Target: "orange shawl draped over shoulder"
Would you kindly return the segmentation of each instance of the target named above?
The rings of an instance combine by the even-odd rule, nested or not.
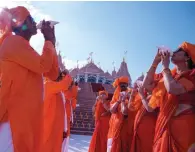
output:
[[[192,114],[181,114],[178,116],[174,116],[176,110],[178,106],[181,95],[178,96],[167,93],[167,92],[164,85],[163,78],[157,85],[153,92],[152,97],[149,104],[152,108],[160,107],[160,111],[156,124],[153,152],[187,152],[191,145],[195,143],[195,133],[194,129],[195,125],[195,116],[192,112]],[[192,71],[188,71],[183,73],[180,75],[176,75],[176,70],[172,71],[173,77],[174,76],[176,81],[177,81],[185,87],[187,91],[188,92],[182,95],[188,97],[188,95],[191,91],[195,91],[195,87],[191,88],[193,90],[189,90],[189,83],[189,81],[191,85],[195,86],[195,82],[194,75]],[[194,99],[188,99],[186,98],[186,102],[188,100],[195,100],[195,96],[190,96]]]

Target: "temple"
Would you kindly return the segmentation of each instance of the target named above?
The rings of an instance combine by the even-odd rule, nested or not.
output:
[[[69,70],[70,74],[75,80],[79,82],[79,87],[82,89],[78,92],[77,103],[77,107],[73,115],[74,120],[71,126],[71,134],[92,135],[94,130],[94,117],[92,112],[92,108],[96,100],[97,95],[100,88],[104,87],[109,94],[108,100],[111,100],[114,92],[114,89],[112,85],[113,81],[117,78],[121,76],[128,76],[130,81],[129,82],[130,86],[131,84],[131,77],[128,70],[127,64],[124,58],[121,63],[118,71],[115,70],[115,66],[111,74],[107,71],[106,72],[104,71],[93,62],[92,58],[91,57],[87,64],[80,68],[79,68],[78,64],[77,67],[71,70]],[[67,69],[64,62],[63,64],[62,58],[60,52],[59,51],[58,57],[60,69],[63,70]]]
[[[77,67],[69,71],[71,76],[79,82],[99,83],[104,84],[112,84],[115,79],[121,76],[128,76],[129,78],[129,83],[131,87],[131,77],[128,70],[127,64],[123,58],[123,62],[122,60],[120,67],[118,71],[115,70],[115,66],[111,74],[107,71],[106,72],[104,71],[94,63],[92,59],[86,64],[86,65],[80,68],[79,68],[78,64]],[[63,70],[66,68],[62,60],[62,58],[60,53],[59,51],[58,57],[59,61],[60,69]]]

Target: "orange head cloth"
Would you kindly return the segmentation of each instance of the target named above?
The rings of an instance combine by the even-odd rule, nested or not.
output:
[[[187,43],[189,42],[183,42],[180,47],[186,52],[188,53],[188,54],[191,58],[194,64],[195,62],[195,45],[193,44]]]
[[[99,91],[99,95],[105,94],[106,96],[107,98],[108,96],[108,92],[106,91]]]
[[[116,88],[112,99],[114,102],[118,100],[121,90],[119,85],[121,84],[119,83],[129,83],[129,78],[125,76],[122,76],[122,77],[115,79],[114,83],[113,84],[114,88]]]
[[[9,9],[7,8],[2,8],[0,11],[0,45],[4,39],[9,35],[10,35],[12,31],[12,27],[17,27],[22,25],[26,19],[30,14],[28,10],[24,7],[23,6],[19,6],[17,7]]]

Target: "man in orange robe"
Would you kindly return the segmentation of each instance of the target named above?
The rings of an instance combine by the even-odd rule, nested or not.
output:
[[[43,86],[43,73],[47,76],[51,76],[51,79],[56,79],[58,75],[58,71],[52,68],[59,67],[55,65],[54,58],[56,57],[56,53],[54,45],[55,41],[54,29],[50,27],[48,22],[43,22],[42,32],[45,38],[45,42],[42,55],[40,55],[30,46],[29,41],[32,35],[34,35],[37,33],[36,24],[33,19],[30,15],[29,11],[23,7],[19,6],[11,9],[4,9],[4,15],[0,14],[0,20],[1,21],[0,32],[4,31],[3,36],[7,33],[13,32],[17,35],[8,35],[6,38],[5,36],[0,47],[0,55],[1,81],[2,83],[0,97],[0,127],[4,126],[3,118],[6,123],[10,125],[11,128],[14,152],[43,152],[41,148],[43,141],[42,133],[43,131],[43,124],[42,120],[43,112],[43,97],[44,93]],[[4,24],[6,28],[2,28],[2,23]],[[6,114],[7,114],[7,118],[5,119]]]
[[[105,91],[99,91],[99,95],[97,99],[95,105],[96,103],[95,112],[95,128],[90,144],[88,152],[106,152],[107,150],[107,137],[109,126],[110,113],[109,108],[109,101],[107,101],[108,95],[109,94]]]
[[[64,103],[62,95],[63,95],[62,91],[64,91],[68,89],[71,84],[72,80],[72,79],[68,74],[62,81],[62,76],[60,75],[57,81],[57,82],[52,81],[47,79],[45,82],[45,91],[44,110],[44,151],[47,152],[60,152],[62,147],[62,143],[64,127],[64,115],[65,117]]]
[[[171,59],[177,68],[171,72],[169,68],[170,57],[168,53],[162,54],[163,74],[163,79],[161,79],[155,88],[151,97],[149,105],[153,108],[160,107],[160,110],[156,125],[153,150],[155,152],[191,152],[195,151],[194,147],[195,143],[195,115],[194,111],[195,89],[195,76],[193,64],[195,63],[195,45],[189,44],[191,43],[184,42],[174,54]]]
[[[70,133],[70,127],[72,122],[73,124],[73,111],[76,107],[78,91],[78,86],[75,85],[73,81],[72,81],[71,85],[68,90],[63,92],[65,96],[65,107],[67,118],[67,131],[65,127],[64,134],[64,139],[63,143],[62,152],[67,152],[68,150],[69,141]],[[63,71],[64,75],[69,75],[68,72],[68,71],[64,72]]]
[[[117,78],[114,83],[114,87],[116,87],[110,106],[110,110],[112,114],[110,120],[108,136],[107,151],[110,152],[124,152],[129,151],[129,139],[131,135],[128,135],[128,133],[132,134],[132,132],[127,130],[132,130],[133,125],[133,121],[129,122],[130,119],[128,118],[127,113],[122,113],[121,106],[122,104],[122,107],[127,105],[128,101],[126,97],[128,96],[124,95],[123,94],[123,93],[127,94],[129,91],[127,87],[129,82],[129,81],[128,77],[123,77]],[[124,101],[124,103],[120,103],[123,101]],[[129,118],[130,116],[132,120],[132,118],[130,115]],[[130,125],[131,127],[131,128],[129,127]]]
[[[140,84],[138,84],[138,80],[141,83],[143,82],[139,80],[138,79],[137,83],[134,84],[134,88],[131,94],[130,100],[129,107],[131,110],[137,111],[134,123],[133,140],[132,138],[131,148],[130,152],[152,152],[155,129],[155,127],[158,111],[157,113],[157,109],[155,110],[151,110],[153,109],[148,107],[148,102],[151,96],[150,91],[147,91],[142,88],[142,84]]]

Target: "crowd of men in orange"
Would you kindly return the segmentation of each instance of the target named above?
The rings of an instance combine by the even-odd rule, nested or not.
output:
[[[60,71],[58,64],[58,59],[55,47],[55,40],[56,42],[54,27],[50,26],[50,22],[43,21],[41,31],[45,39],[45,42],[41,56],[30,46],[29,42],[31,37],[37,33],[37,29],[36,24],[29,12],[25,7],[19,6],[11,9],[3,8],[0,13],[0,71],[1,75],[0,104],[0,151],[5,152],[67,152],[70,133],[70,127],[72,112],[76,107],[76,102],[78,90],[78,84],[72,80],[71,76],[68,73],[68,71]]]
[[[94,107],[96,125],[89,148],[89,152],[195,152],[195,74],[195,45],[185,42],[184,42],[171,55],[169,51],[162,51],[158,50],[153,62],[146,75],[138,78],[134,83],[132,89],[128,87],[129,82],[128,77],[121,77],[115,80],[113,86],[116,88],[111,102],[107,100],[108,94],[105,90],[100,91]],[[158,74],[156,73],[156,69],[162,62],[162,72]],[[170,70],[170,61],[175,65],[174,69]]]
[[[195,74],[195,45],[185,42],[184,42],[172,53],[168,50],[164,50],[158,49],[157,53],[145,77],[139,77],[134,84],[132,88],[128,87],[129,82],[128,77],[121,77],[115,80],[113,86],[116,88],[111,102],[107,100],[107,92],[104,90],[100,92],[94,107],[96,126],[90,143],[89,152],[195,152]],[[160,63],[162,64],[162,72],[157,74],[156,70]],[[171,61],[175,66],[172,70],[169,67]]]
[[[7,152],[9,148],[13,148],[9,151],[20,152],[52,152],[67,151],[67,144],[70,133],[71,112],[76,106],[76,99],[78,88],[74,83],[71,77],[66,71],[60,72],[58,65],[57,54],[55,48],[55,34],[54,27],[51,27],[49,22],[43,21],[42,27],[41,31],[45,39],[42,55],[40,55],[30,46],[29,41],[31,37],[37,33],[36,24],[29,12],[25,7],[18,6],[14,8],[2,10],[0,16],[0,68],[1,78],[0,101],[0,150]],[[94,107],[96,127],[89,148],[89,152],[191,152],[195,151],[195,111],[194,107],[195,95],[195,72],[194,68],[195,58],[195,45],[185,42],[184,41],[172,55],[167,51],[163,52],[158,51],[151,66],[144,78],[141,77],[134,83],[133,88],[128,88],[129,81],[127,77],[121,77],[116,79],[114,83],[115,91],[111,101],[107,101],[108,94],[105,90],[101,90]],[[161,73],[157,74],[156,69],[161,62],[163,68]],[[175,65],[175,69],[169,69],[170,61]],[[5,129],[9,133],[10,139],[6,138]],[[65,141],[63,139],[62,131],[64,131]]]

